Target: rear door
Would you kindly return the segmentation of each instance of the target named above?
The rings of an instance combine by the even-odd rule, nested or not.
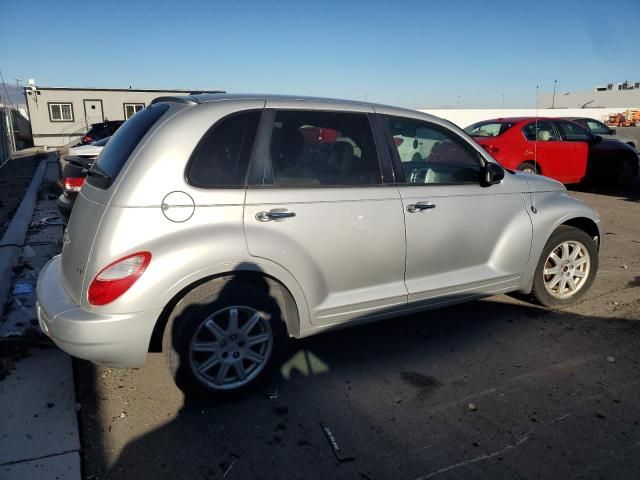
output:
[[[571,146],[572,150],[572,157],[566,161],[565,165],[567,170],[566,175],[570,180],[566,183],[577,183],[585,177],[587,169],[589,149],[589,142],[592,137],[586,129],[574,122],[562,120],[556,120],[555,122],[559,130],[562,139],[564,143]]]
[[[247,188],[244,218],[245,231],[250,255],[278,263],[295,277],[306,296],[313,324],[320,325],[335,324],[406,306],[407,293],[404,283],[405,241],[404,220],[401,202],[397,188],[383,181],[382,169],[370,122],[371,107],[355,106],[352,112],[341,111],[340,106],[329,103],[291,102],[267,102],[267,113],[272,119],[263,123],[253,160],[251,185]]]
[[[553,121],[546,119],[532,121],[522,128],[522,132],[527,141],[525,154],[525,158],[537,161],[539,169],[543,175],[550,177],[562,182],[567,183],[573,178],[574,166],[576,155],[576,151],[573,144],[569,143],[563,141]]]
[[[411,128],[417,130],[420,141],[431,147],[419,161],[414,157],[404,157],[400,149],[396,149],[396,175],[404,209],[407,241],[406,272],[405,278],[410,303],[437,303],[480,294],[488,294],[508,290],[518,286],[529,256],[532,229],[518,181],[509,173],[501,183],[488,187],[480,186],[482,164],[480,153],[462,136],[445,126],[425,121],[386,115],[387,135],[390,146],[396,132]]]

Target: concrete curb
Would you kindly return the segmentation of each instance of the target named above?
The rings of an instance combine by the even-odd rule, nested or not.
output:
[[[49,157],[41,161],[28,188],[1,241],[0,245],[20,245],[18,246],[9,246],[0,248],[0,317],[2,316],[4,307],[11,284],[12,278],[12,270],[19,260],[26,233],[31,221],[36,202],[39,189],[45,174],[46,169]]]

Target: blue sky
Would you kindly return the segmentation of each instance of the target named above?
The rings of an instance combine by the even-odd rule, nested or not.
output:
[[[551,91],[557,79],[559,91],[587,89],[607,81],[640,80],[640,42],[636,33],[640,20],[640,0],[620,0],[616,2],[565,0],[525,2],[511,1],[336,1],[175,1],[147,0],[123,2],[97,1],[70,2],[0,0],[0,68],[7,83],[32,77],[41,86],[225,89],[231,92],[291,93],[368,100],[410,107],[464,107],[500,107],[503,98],[506,107],[533,106],[536,83],[542,91]]]

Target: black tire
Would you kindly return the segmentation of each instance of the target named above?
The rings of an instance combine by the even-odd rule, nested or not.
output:
[[[170,370],[178,387],[190,398],[219,401],[236,399],[253,391],[268,379],[274,366],[278,363],[287,343],[286,327],[284,315],[275,299],[267,293],[268,289],[265,282],[264,288],[236,277],[213,280],[197,287],[180,300],[169,317],[163,336],[163,350]],[[205,375],[216,376],[222,367],[222,356],[227,354],[227,363],[232,361],[231,356],[239,352],[228,352],[216,353],[221,358],[206,373],[201,375],[195,371],[196,356],[201,353],[191,351],[191,345],[196,335],[209,334],[204,326],[208,319],[225,314],[235,308],[239,326],[243,320],[244,310],[258,312],[261,318],[259,322],[264,334],[271,332],[271,347],[262,355],[265,360],[260,368],[248,373],[247,377],[254,375],[247,383],[237,386],[218,386],[206,383]],[[255,348],[244,344],[237,339],[233,342],[227,338],[227,349],[246,351]],[[219,342],[215,348],[220,352],[222,341],[211,333],[211,341]],[[239,361],[244,365],[245,360],[243,355]],[[205,351],[202,355],[215,355]],[[239,378],[239,371],[234,374]],[[245,338],[249,338],[250,330]]]
[[[535,163],[530,161],[526,161],[522,163],[516,168],[520,171],[529,171],[534,172],[536,174],[540,174],[540,170],[539,169]]]
[[[591,286],[597,273],[598,267],[598,251],[594,240],[584,231],[574,227],[563,225],[555,230],[546,243],[541,255],[535,271],[532,294],[535,301],[540,304],[547,307],[557,307],[570,305],[576,302],[585,295]],[[579,288],[573,295],[568,298],[561,299],[554,296],[549,292],[545,286],[544,270],[547,260],[553,251],[563,243],[570,241],[580,242],[586,249],[589,255],[590,264],[588,273],[585,279]]]
[[[636,165],[637,161],[633,161],[629,159],[626,159],[621,161],[616,173],[615,178],[615,183],[622,186],[626,186],[631,184],[634,180],[638,173]]]

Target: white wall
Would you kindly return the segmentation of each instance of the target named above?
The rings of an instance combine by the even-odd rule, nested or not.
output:
[[[498,118],[526,116],[536,116],[536,109],[419,109],[419,111],[431,114],[448,120],[463,128],[479,121]],[[537,109],[537,116],[542,117],[589,117],[602,121],[604,117],[612,113],[622,112],[628,108],[616,107],[608,108],[563,109]],[[630,108],[639,108],[637,107],[627,107]]]

